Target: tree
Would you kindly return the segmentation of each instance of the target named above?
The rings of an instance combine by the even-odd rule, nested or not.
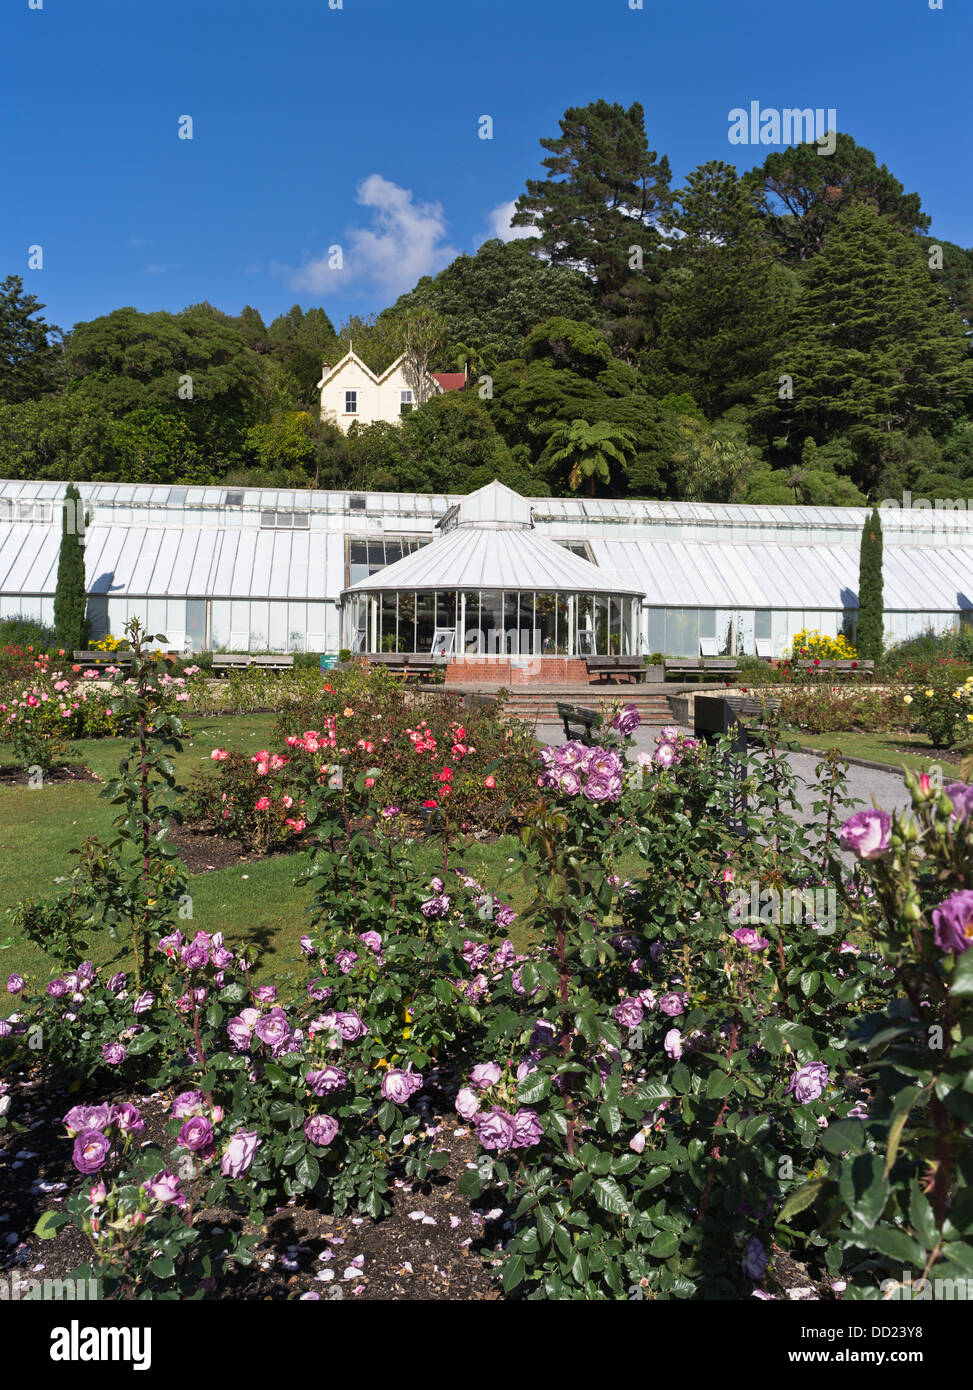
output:
[[[54,624],[57,644],[68,652],[85,648],[87,641],[86,609],[87,597],[85,574],[84,546],[82,537],[84,522],[80,502],[80,493],[72,482],[66,489],[62,514],[62,531],[54,603]]]
[[[611,483],[611,464],[615,463],[623,470],[635,446],[635,437],[631,430],[603,421],[591,424],[585,419],[575,419],[569,424],[563,422],[556,425],[549,436],[541,461],[541,467],[551,476],[556,477],[567,469],[567,486],[576,493],[585,481],[587,496],[594,496],[597,479],[607,488]]]
[[[12,275],[0,282],[0,402],[15,404],[38,399],[50,394],[59,384],[59,368],[61,352],[60,330],[44,321],[39,315],[45,306],[32,294],[24,294],[22,277]]]
[[[569,108],[560,120],[561,136],[539,142],[550,155],[542,161],[549,177],[527,181],[527,192],[518,198],[512,225],[532,227],[538,232],[537,249],[551,264],[583,269],[592,281],[601,323],[624,356],[631,356],[645,337],[653,303],[652,275],[656,272],[662,239],[656,222],[670,203],[668,160],[648,149],[642,105],[635,103],[628,109],[600,100],[582,108]]]
[[[334,365],[344,354],[344,349],[326,312],[319,307],[305,311],[295,304],[286,314],[274,319],[267,330],[264,341],[258,338],[254,345],[259,352],[263,341],[270,358],[280,365],[292,385],[294,403],[305,408],[315,403],[317,384],[321,378],[324,361]],[[258,328],[252,321],[245,329],[251,336]]]
[[[922,212],[919,194],[905,194],[903,186],[884,165],[878,166],[873,152],[857,144],[848,134],[836,133],[834,153],[822,157],[815,142],[801,143],[784,150],[771,152],[763,164],[746,175],[746,182],[762,208],[769,230],[787,260],[803,262],[818,253],[831,226],[850,209],[867,203],[890,225],[907,233],[921,232],[929,226],[930,218]]]
[[[855,448],[859,459],[854,482],[867,492],[882,470],[882,453],[892,432],[946,431],[973,391],[973,371],[960,323],[941,288],[933,283],[918,239],[895,228],[868,205],[850,208],[830,229],[822,251],[808,264],[788,337],[775,362],[762,413],[781,436],[780,447],[796,452],[809,435],[820,443],[843,431]],[[780,400],[777,382],[783,379],[792,382],[792,394]]]
[[[884,648],[884,617],[882,563],[883,541],[879,514],[876,507],[864,524],[861,542],[859,582],[859,614],[857,634],[857,646],[862,659],[877,661],[881,659]]]
[[[397,486],[406,490],[465,493],[497,477],[516,490],[529,489],[529,476],[517,467],[485,406],[473,392],[453,391],[434,396],[403,419],[400,429],[400,451],[395,474]]]
[[[643,355],[642,366],[655,388],[690,392],[711,418],[740,403],[749,403],[766,378],[792,307],[793,290],[790,275],[778,263],[744,185],[732,167],[718,160],[696,169],[676,196],[678,205],[666,221],[674,236],[664,283],[667,299],[659,314],[659,331],[652,348]]]
[[[438,362],[445,348],[448,332],[448,326],[442,317],[427,309],[418,309],[404,318],[401,324],[402,368],[404,377],[412,390],[415,405],[422,406],[436,391],[429,374]]]
[[[722,420],[711,424],[688,415],[679,420],[680,443],[674,454],[677,495],[688,500],[728,502],[741,499],[745,493],[749,480],[762,467],[759,452],[749,443],[742,423],[731,420]]]
[[[412,291],[400,298],[389,312],[397,319],[425,307],[446,320],[451,366],[460,371],[467,363],[472,374],[489,370],[498,363],[518,356],[524,338],[535,326],[557,314],[579,322],[594,322],[594,301],[590,284],[581,272],[547,263],[533,254],[530,239],[519,239],[506,243],[493,238],[482,245],[474,256],[462,254],[435,277],[423,277]]]

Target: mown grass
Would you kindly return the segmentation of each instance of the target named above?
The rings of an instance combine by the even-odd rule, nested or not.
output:
[[[824,750],[834,748],[848,756],[905,768],[917,773],[929,772],[937,766],[941,769],[945,781],[954,780],[959,776],[959,764],[945,761],[941,752],[937,754],[923,735],[899,733],[873,733],[842,732],[817,735],[799,733],[794,736],[803,746]],[[908,747],[908,752],[900,751]]]
[[[36,945],[14,935],[11,922],[14,905],[25,899],[41,900],[58,891],[58,880],[70,873],[84,838],[94,835],[107,838],[116,809],[102,795],[100,782],[56,783],[33,790],[24,786],[0,786],[0,977],[14,970],[46,979],[55,966]],[[311,865],[311,852],[301,851],[194,874],[191,879],[192,926],[210,932],[223,931],[229,945],[252,942],[259,948],[259,976],[279,983],[285,993],[290,982],[305,978],[298,938],[309,929],[310,889],[295,882]],[[198,773],[211,769],[211,749],[225,745],[249,753],[271,746],[275,716],[265,714],[192,721],[180,754],[173,755],[178,779],[184,785]],[[449,846],[448,868],[463,867],[521,912],[529,904],[531,890],[517,869],[518,842],[511,835],[487,843],[469,838]],[[67,761],[84,764],[103,781],[114,774],[125,748],[118,739],[78,740],[70,745]],[[416,841],[413,848],[417,874],[426,879],[443,870],[443,841]],[[118,947],[106,936],[92,942],[92,957],[97,965],[111,958]],[[530,931],[516,921],[510,935],[519,949],[530,941]]]

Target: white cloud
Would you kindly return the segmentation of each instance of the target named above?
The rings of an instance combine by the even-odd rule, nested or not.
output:
[[[538,232],[534,228],[520,226],[516,227],[511,226],[511,220],[516,208],[515,199],[498,205],[488,214],[487,221],[490,230],[488,235],[493,238],[498,238],[506,242],[517,239],[537,236]]]
[[[390,299],[412,288],[420,277],[435,273],[456,257],[458,251],[445,242],[446,224],[442,204],[415,202],[413,193],[375,173],[362,180],[356,191],[356,202],[374,211],[370,227],[351,227],[333,244],[341,247],[342,267],[336,269],[330,248],[295,271],[289,272],[292,286],[319,294],[375,289]]]

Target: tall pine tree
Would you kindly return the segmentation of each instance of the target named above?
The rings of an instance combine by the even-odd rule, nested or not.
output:
[[[67,485],[62,515],[62,533],[54,605],[54,619],[57,644],[69,653],[85,647],[87,640],[86,607],[87,599],[83,536],[83,516],[78,488],[72,483]]]
[[[857,639],[858,654],[865,660],[879,660],[883,654],[884,642],[884,617],[882,563],[883,541],[878,509],[873,509],[863,528],[861,543],[859,585],[859,613]]]

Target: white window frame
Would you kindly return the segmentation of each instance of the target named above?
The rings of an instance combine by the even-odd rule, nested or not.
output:
[[[358,408],[358,393],[357,389],[346,389],[344,394],[345,396],[345,403],[344,414],[349,414],[356,415],[359,413]],[[354,404],[352,409],[349,409],[349,398],[353,398]]]

